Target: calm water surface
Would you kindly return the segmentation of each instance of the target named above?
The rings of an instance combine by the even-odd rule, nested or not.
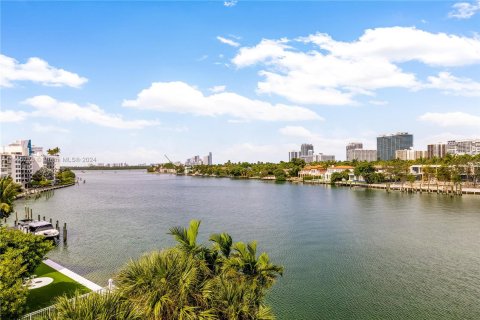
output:
[[[285,266],[285,274],[274,287],[269,299],[279,319],[480,319],[480,197],[468,196],[453,198],[433,194],[413,195],[371,190],[285,184],[266,182],[147,174],[142,171],[87,171],[76,175],[87,180],[86,184],[55,191],[53,198],[27,202],[34,212],[69,224],[69,242],[67,248],[59,247],[49,254],[51,258],[103,286],[114,272],[127,261],[151,250],[174,245],[167,233],[170,226],[187,225],[190,219],[202,219],[200,240],[206,241],[210,233],[227,231],[238,241],[259,240],[259,249],[268,252],[274,262]],[[19,213],[25,203],[21,201],[16,205]]]

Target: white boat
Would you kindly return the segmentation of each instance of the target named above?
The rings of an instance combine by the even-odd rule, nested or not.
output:
[[[18,225],[17,228],[21,230],[26,233],[31,233],[37,235],[43,235],[46,239],[57,240],[59,239],[59,231],[50,223],[46,221],[21,220]]]

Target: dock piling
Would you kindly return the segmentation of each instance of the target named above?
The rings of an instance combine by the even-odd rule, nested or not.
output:
[[[63,240],[64,244],[67,244],[67,223],[64,223],[63,232]]]

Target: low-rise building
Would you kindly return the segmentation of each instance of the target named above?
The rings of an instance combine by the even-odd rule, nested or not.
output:
[[[351,180],[352,182],[355,178],[354,171],[354,167],[352,166],[330,166],[332,167],[328,167],[325,173],[325,179],[326,181],[330,181],[333,174],[336,173],[348,172],[350,182]]]
[[[319,165],[315,166],[311,166],[307,165],[300,172],[299,170],[298,176],[302,178],[307,177],[312,177],[315,179],[324,179],[324,174],[326,173],[326,169],[323,166]]]

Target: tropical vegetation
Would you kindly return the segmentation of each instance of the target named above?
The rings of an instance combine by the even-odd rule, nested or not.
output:
[[[45,241],[43,236],[38,236],[31,234],[24,233],[18,230],[4,227],[0,227],[0,319],[15,319],[25,312],[28,290],[26,286],[24,286],[25,280],[29,278],[37,267],[42,261],[47,253],[51,250],[53,246],[51,242]]]
[[[14,210],[14,201],[16,197],[21,191],[21,185],[14,182],[11,177],[5,177],[0,179],[0,219],[8,217]]]
[[[56,312],[50,319],[68,319],[72,320],[97,319],[141,319],[152,320],[163,319],[248,320],[275,319],[272,311],[265,301],[268,290],[283,273],[283,267],[273,264],[266,253],[257,254],[257,245],[255,241],[249,243],[233,242],[232,237],[227,233],[212,234],[209,239],[210,245],[198,243],[198,235],[200,221],[192,220],[188,228],[174,227],[169,230],[177,243],[175,247],[149,253],[137,260],[132,260],[123,267],[115,277],[116,289],[109,293],[92,294],[85,298],[76,297],[73,301],[62,297],[57,303]]]
[[[398,182],[405,183],[411,181],[409,168],[413,165],[424,165],[423,179],[428,183],[432,180],[443,182],[450,182],[454,183],[462,178],[476,186],[480,181],[480,155],[448,155],[442,158],[420,159],[413,161],[396,160],[367,162],[351,161],[330,161],[309,163],[309,165],[327,168],[331,166],[353,166],[355,175],[364,179],[366,183]],[[298,172],[306,166],[305,161],[301,159],[293,159],[289,162],[269,163],[260,162],[254,163],[242,162],[234,163],[230,161],[223,164],[211,165],[199,165],[189,168],[189,174],[208,176],[238,178],[273,178],[280,181],[298,178]],[[344,174],[340,172],[332,177],[338,181],[349,178]],[[167,164],[148,168],[152,173],[159,167],[164,168]],[[184,172],[184,166],[176,166],[178,174]]]

